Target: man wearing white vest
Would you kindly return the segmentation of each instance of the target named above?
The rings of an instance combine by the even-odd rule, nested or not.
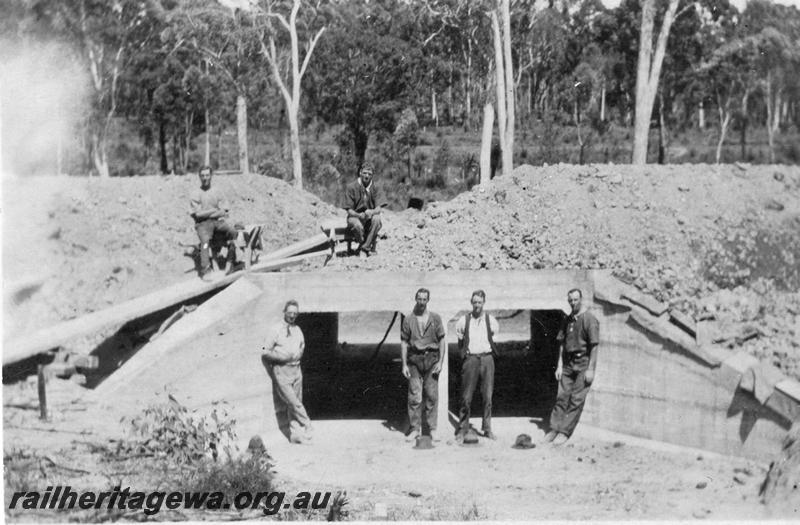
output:
[[[491,426],[492,399],[494,380],[496,346],[494,340],[499,331],[499,325],[494,317],[483,311],[486,298],[484,290],[475,290],[471,296],[472,311],[457,321],[456,330],[462,360],[461,381],[461,393],[459,419],[459,427],[457,433],[457,440],[462,442],[469,429],[469,422],[472,398],[480,380],[481,386],[481,393],[483,404],[483,412],[482,429],[484,437],[494,440],[496,439]]]

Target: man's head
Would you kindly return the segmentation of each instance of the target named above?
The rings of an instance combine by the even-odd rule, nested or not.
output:
[[[211,167],[205,166],[200,169],[199,174],[200,184],[201,182],[201,188],[206,189],[210,188],[211,184],[212,175],[213,175]]]
[[[374,171],[374,167],[371,163],[365,162],[362,166],[359,172],[359,175],[363,185],[366,187],[370,184],[373,178]]]
[[[299,306],[297,301],[292,299],[286,302],[284,309],[284,319],[288,325],[294,325],[296,321],[297,317],[299,313]]]
[[[479,317],[482,313],[486,298],[485,292],[482,290],[477,290],[473,292],[471,297],[472,313],[474,317]]]
[[[569,291],[567,296],[567,300],[571,308],[573,316],[579,313],[581,308],[582,294],[581,289],[575,288]]]
[[[430,293],[428,289],[424,288],[420,288],[415,295],[415,302],[414,313],[418,315],[423,314],[426,310],[428,302],[430,297]]]

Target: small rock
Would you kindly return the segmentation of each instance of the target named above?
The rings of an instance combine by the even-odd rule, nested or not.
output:
[[[705,481],[701,481],[696,484],[696,488],[699,489],[703,489],[707,487],[707,482]]]
[[[784,204],[777,200],[778,199],[771,198],[773,199],[769,199],[765,205],[765,208],[770,210],[779,211],[783,211],[785,208]]]
[[[785,177],[783,173],[779,172],[774,172],[773,177],[775,180],[780,182],[784,181]]]
[[[739,484],[742,485],[746,484],[746,482],[744,478],[741,474],[735,474],[733,478],[734,481]]]
[[[422,496],[423,495],[419,492],[415,491],[409,491],[408,495],[411,497],[416,498],[418,498]]]
[[[610,177],[609,182],[612,184],[620,184],[623,182],[623,178],[621,174],[615,174]]]

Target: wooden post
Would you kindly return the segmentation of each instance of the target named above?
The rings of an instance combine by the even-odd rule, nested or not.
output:
[[[44,421],[49,421],[48,415],[46,395],[46,382],[45,365],[39,364],[37,368],[38,376],[38,393],[40,409],[40,419]]]
[[[492,133],[494,122],[494,111],[491,103],[487,103],[484,107],[484,113],[480,160],[480,182],[481,186],[485,186],[489,182],[491,175],[491,145]]]
[[[450,361],[449,348],[450,344],[454,342],[454,338],[451,338],[448,329],[450,322],[457,318],[458,312],[447,312],[441,316],[445,331],[445,338],[448,343],[447,355],[445,355],[441,372],[440,371],[438,386],[438,413],[439,435],[445,440],[452,437],[453,426],[447,426],[448,422],[452,424],[449,414],[449,359]]]

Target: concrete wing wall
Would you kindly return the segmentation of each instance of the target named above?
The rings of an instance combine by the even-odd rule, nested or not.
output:
[[[601,338],[596,379],[587,401],[584,421],[596,426],[637,436],[733,455],[769,460],[779,451],[790,424],[785,416],[758,402],[751,393],[740,388],[738,378],[733,380],[724,366],[714,365],[670,340],[645,329],[632,318],[632,309],[606,302],[597,302],[594,310],[601,322]]]

